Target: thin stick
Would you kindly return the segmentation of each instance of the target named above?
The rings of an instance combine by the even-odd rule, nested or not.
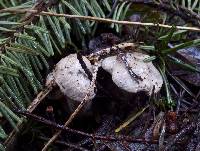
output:
[[[91,82],[90,87],[87,94],[86,95],[83,100],[76,109],[70,116],[69,118],[64,125],[64,127],[67,127],[77,115],[84,106],[86,104],[90,101],[89,97],[91,89],[92,91],[95,86],[97,73],[100,63],[98,61],[97,62],[98,58],[95,63],[94,68],[94,72],[92,77],[92,81]],[[62,130],[59,130],[59,131],[55,133],[52,137],[47,143],[42,150],[42,151],[46,151],[51,144],[55,141],[57,137],[61,134]]]
[[[65,132],[69,132],[74,134],[84,136],[90,138],[95,138],[96,140],[107,141],[122,141],[136,143],[142,143],[157,144],[158,142],[158,140],[146,140],[142,138],[136,138],[131,136],[117,135],[107,135],[103,136],[98,134],[94,134],[88,133],[74,129],[72,129],[63,125],[58,124],[42,117],[31,113],[26,111],[24,111],[16,110],[15,112],[19,114],[21,114],[36,121],[46,125],[47,126],[51,128],[52,128],[65,131]]]
[[[43,88],[45,89],[41,91],[32,102],[27,109],[27,111],[32,112],[42,101],[51,91],[53,88],[53,87],[55,84],[54,80],[52,80],[46,88]]]
[[[65,17],[70,19],[74,19],[87,20],[100,22],[109,23],[111,24],[112,23],[126,25],[137,25],[144,26],[157,27],[170,28],[175,27],[177,29],[182,30],[199,31],[200,31],[200,28],[195,27],[177,26],[173,26],[164,24],[156,23],[146,23],[138,22],[126,21],[122,21],[110,19],[97,17],[87,16],[76,15],[62,14],[50,12],[43,11],[38,14],[39,15],[50,16]],[[37,10],[19,9],[2,9],[1,11],[0,9],[0,13],[4,12],[17,13],[23,13],[30,12],[34,13],[38,11]]]

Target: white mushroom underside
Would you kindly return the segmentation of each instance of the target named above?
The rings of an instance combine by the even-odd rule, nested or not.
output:
[[[90,87],[90,81],[87,76],[87,75],[83,69],[82,68],[77,58],[77,56],[76,54],[72,54],[62,59],[58,62],[54,71],[53,72],[54,79],[60,88],[61,91],[64,95],[73,100],[80,101],[82,101],[88,92],[88,91]],[[92,72],[92,66],[89,61],[86,57],[83,57],[83,60],[90,71]],[[93,99],[95,96],[94,90],[90,91],[89,99]]]
[[[141,53],[135,52],[131,53],[126,53],[126,55],[127,61],[132,70],[136,75],[141,77],[142,79],[143,80],[138,79],[134,79],[129,73],[127,69],[121,59],[116,56],[112,56],[104,59],[102,63],[102,68],[111,74],[113,82],[120,88],[124,90],[132,93],[136,93],[141,91],[145,91],[149,94],[151,93],[154,86],[155,86],[155,88],[154,92],[158,92],[161,88],[163,83],[162,77],[159,72],[154,66],[151,61],[147,63],[143,61],[144,59],[149,57],[150,56]]]

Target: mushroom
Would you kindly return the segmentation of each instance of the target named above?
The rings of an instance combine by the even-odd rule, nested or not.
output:
[[[90,82],[91,82],[88,77],[84,70],[81,66],[78,59],[77,58],[77,54],[71,54],[66,57],[60,60],[56,65],[55,69],[52,73],[51,72],[47,78],[47,80],[46,84],[48,84],[50,80],[54,79],[56,83],[59,87],[61,91],[66,97],[68,101],[68,105],[71,111],[74,111],[76,108],[84,98],[88,92],[88,91],[90,87]],[[93,72],[91,63],[90,62],[87,58],[83,56],[83,60],[90,71],[91,72]],[[89,92],[89,99],[93,99],[95,97],[95,93],[94,89],[90,91]],[[89,104],[84,108],[87,109],[88,109],[91,104]]]
[[[102,68],[111,74],[113,82],[121,89],[125,90],[126,92],[135,93],[142,91],[146,91],[149,96],[150,95],[153,89],[153,87],[155,87],[154,92],[158,92],[161,88],[163,83],[162,77],[159,72],[154,66],[151,62],[146,62],[142,61],[150,56],[147,55],[142,53],[136,52],[132,52],[134,53],[126,53],[125,56],[129,65],[134,73],[142,79],[133,78],[129,73],[123,61],[117,56],[113,56],[105,58],[102,62]]]

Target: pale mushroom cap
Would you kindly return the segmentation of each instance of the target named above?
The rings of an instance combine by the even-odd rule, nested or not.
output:
[[[53,72],[54,79],[58,86],[59,86],[62,93],[69,98],[76,101],[82,101],[87,93],[90,86],[90,80],[89,80],[87,75],[83,69],[82,68],[80,64],[76,54],[72,54],[62,59],[57,63],[54,71]],[[85,57],[83,57],[83,60],[90,71],[92,72],[92,66],[88,59]],[[90,91],[89,99],[93,99],[95,96],[95,94],[94,89]]]
[[[132,70],[136,75],[141,77],[142,79],[141,81],[140,79],[134,80],[134,79],[129,73],[121,59],[116,56],[112,56],[104,59],[102,63],[102,68],[111,74],[113,82],[120,88],[128,92],[135,93],[142,91],[149,93],[147,94],[151,94],[154,85],[156,87],[155,88],[154,92],[158,92],[161,88],[163,83],[162,77],[159,72],[154,66],[151,61],[147,63],[143,61],[144,59],[149,57],[150,56],[141,53],[135,52],[131,53],[126,53],[127,62],[132,69]]]

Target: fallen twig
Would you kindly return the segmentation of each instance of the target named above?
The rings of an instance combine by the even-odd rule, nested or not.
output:
[[[93,139],[94,137],[96,140],[113,141],[123,141],[137,143],[142,143],[157,144],[158,142],[158,140],[146,140],[142,138],[135,138],[130,136],[116,135],[109,135],[103,136],[99,135],[91,134],[81,131],[73,129],[70,128],[63,125],[61,125],[51,121],[44,118],[28,112],[26,111],[14,111],[17,113],[21,114],[30,118],[34,120],[44,124],[49,127],[64,131],[69,132],[83,136],[88,137]]]
[[[156,23],[144,23],[140,22],[124,21],[115,20],[106,18],[95,17],[91,16],[71,15],[67,14],[56,13],[43,11],[38,14],[39,15],[50,16],[65,17],[70,19],[74,19],[87,20],[101,22],[108,23],[112,23],[126,25],[135,25],[133,26],[137,25],[144,26],[157,27],[170,28],[175,27],[177,29],[182,30],[199,31],[200,31],[200,28],[195,27],[177,26],[173,26],[164,24]],[[34,13],[38,11],[37,10],[19,9],[2,9],[1,11],[0,9],[0,13],[4,12],[17,13],[25,13],[30,12]]]

